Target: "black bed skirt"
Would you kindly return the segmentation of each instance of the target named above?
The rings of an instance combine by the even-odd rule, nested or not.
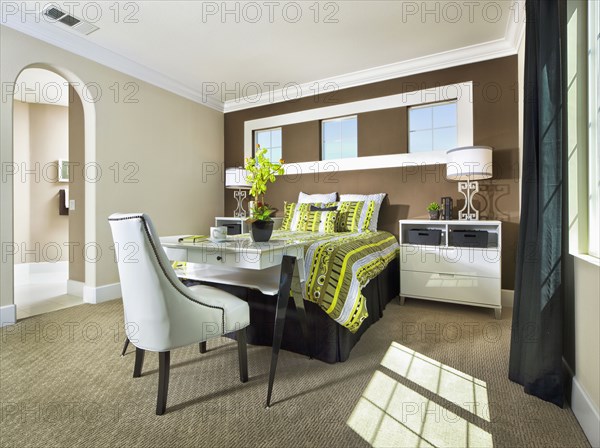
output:
[[[352,333],[334,321],[316,304],[308,301],[304,302],[307,315],[309,331],[309,342],[313,358],[329,363],[343,362],[347,360],[352,349],[369,327],[380,319],[387,303],[399,295],[399,273],[398,261],[396,257],[377,278],[371,281],[362,291],[366,299],[369,316],[365,319],[356,333]],[[276,302],[274,297],[264,295],[258,291],[239,287],[211,284],[247,301],[250,308],[250,325],[247,329],[247,343],[254,345],[271,346],[274,327]],[[288,305],[281,349],[307,355],[297,314],[292,299]]]

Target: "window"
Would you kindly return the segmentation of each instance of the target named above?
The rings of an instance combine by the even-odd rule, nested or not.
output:
[[[354,158],[358,156],[357,149],[357,116],[349,116],[328,120],[322,121],[322,160],[340,159],[349,158]]]
[[[281,128],[274,128],[270,129],[255,131],[255,148],[257,143],[262,148],[267,149],[267,153],[264,155],[272,162],[278,162],[282,157],[282,132]]]
[[[600,141],[600,128],[599,124],[600,114],[600,85],[600,7],[596,1],[588,2],[589,8],[589,61],[588,65],[589,69],[588,79],[589,85],[589,116],[588,171],[589,202],[588,207],[588,254],[600,258],[600,247],[598,230],[600,226],[600,152],[598,148]]]
[[[456,147],[458,138],[457,129],[457,103],[455,101],[423,106],[414,106],[409,108],[409,117],[408,121],[409,131],[409,153],[446,150]]]

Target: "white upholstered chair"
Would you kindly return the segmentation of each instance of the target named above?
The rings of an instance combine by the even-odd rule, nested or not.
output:
[[[177,278],[163,249],[150,218],[144,214],[114,214],[109,217],[117,258],[123,301],[126,333],[129,340],[136,348],[134,377],[141,376],[144,351],[159,352],[159,381],[156,414],[161,416],[166,410],[169,376],[170,350],[195,343],[202,343],[209,339],[235,332],[238,345],[240,380],[245,383],[248,378],[245,328],[249,325],[249,308],[246,302],[230,294],[215,288],[200,285],[187,287]]]

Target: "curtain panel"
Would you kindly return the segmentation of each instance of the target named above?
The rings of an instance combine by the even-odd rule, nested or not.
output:
[[[525,392],[562,407],[564,398],[564,383],[562,363],[563,295],[562,267],[563,261],[563,129],[563,97],[561,71],[560,5],[558,0],[526,0],[526,26],[523,166],[521,216],[517,257],[515,295],[509,369],[509,379],[523,385]]]

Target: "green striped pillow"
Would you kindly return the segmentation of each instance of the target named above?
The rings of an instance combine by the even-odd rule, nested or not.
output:
[[[338,214],[337,232],[361,232],[368,230],[375,206],[375,201],[350,201],[346,202],[341,202],[338,208]]]
[[[334,233],[336,230],[336,225],[338,213],[337,211],[308,211],[301,214],[297,230],[302,231],[306,231],[326,233]]]
[[[284,216],[282,221],[281,230],[289,230],[291,229],[291,225],[294,214],[296,203],[292,203],[284,202]]]

